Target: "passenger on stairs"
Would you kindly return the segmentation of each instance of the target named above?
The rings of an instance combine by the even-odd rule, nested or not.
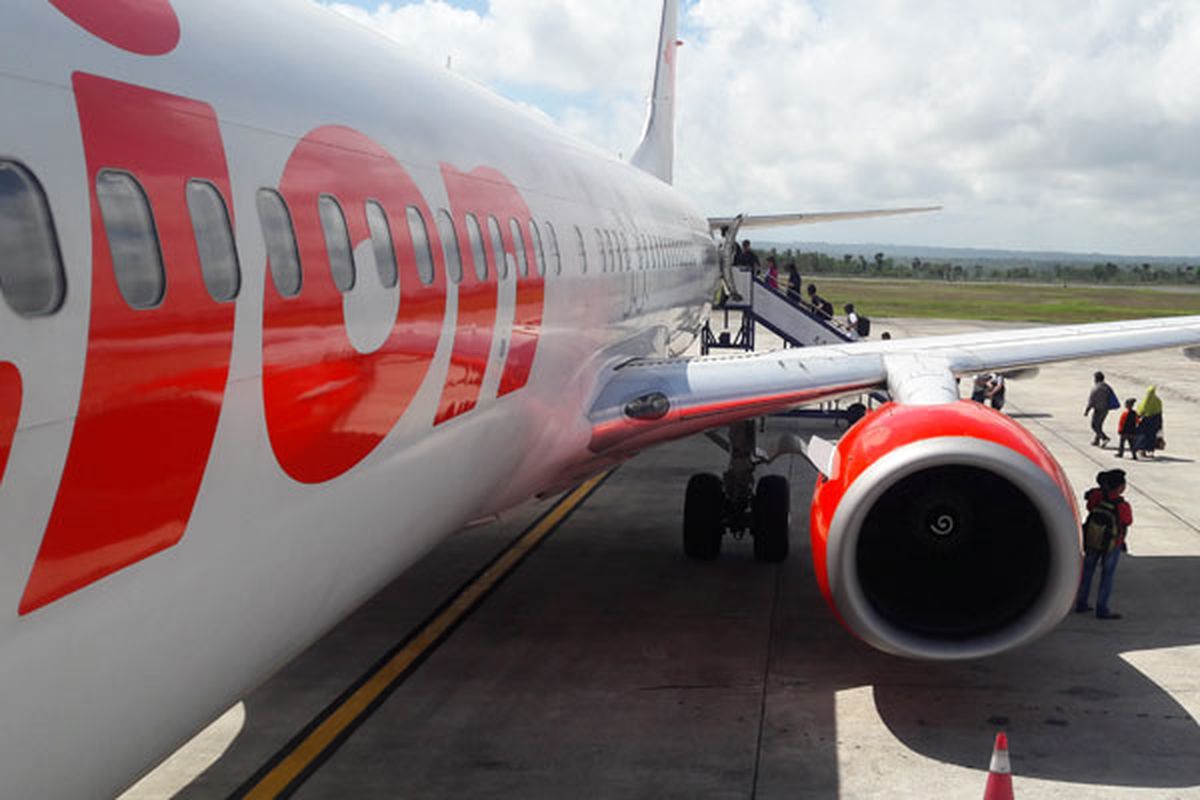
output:
[[[794,303],[799,304],[801,301],[801,277],[794,262],[788,264],[786,268],[787,276],[787,283],[786,287],[788,298]]]
[[[832,305],[826,301],[817,294],[817,288],[815,284],[810,282],[807,287],[808,301],[811,306],[814,313],[825,319],[832,319]]]
[[[849,303],[844,306],[844,311],[846,315],[845,325],[852,339],[856,340],[860,338],[858,331],[858,326],[859,318],[855,310],[854,304]]]
[[[756,271],[760,263],[758,258],[751,248],[751,241],[746,238],[743,242],[740,250],[734,258],[734,266],[744,267]]]

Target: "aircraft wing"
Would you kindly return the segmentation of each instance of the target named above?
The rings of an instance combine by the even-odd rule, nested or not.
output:
[[[709,219],[710,230],[716,231],[725,228],[736,227],[740,229],[765,228],[882,217],[929,212],[941,210],[941,206],[924,206],[887,209],[848,211],[772,214],[768,215],[740,215],[736,217],[715,217]]]
[[[591,450],[598,454],[620,456],[654,444],[745,419],[844,396],[885,388],[900,403],[934,404],[957,399],[956,378],[980,372],[1015,370],[1053,362],[1172,347],[1186,348],[1200,344],[1200,315],[1146,320],[1032,328],[808,347],[739,356],[729,355],[663,360],[632,360],[613,369],[588,414],[592,425]]]

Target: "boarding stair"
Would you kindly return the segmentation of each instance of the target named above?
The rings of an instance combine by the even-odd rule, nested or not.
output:
[[[849,342],[858,338],[847,329],[812,306],[788,294],[786,290],[772,286],[764,276],[754,275],[752,270],[736,268],[725,271],[727,290],[731,289],[723,302],[714,308],[714,315],[721,314],[723,326],[719,333],[713,333],[711,317],[701,331],[701,353],[706,356],[711,350],[733,349],[754,352],[756,326],[760,325],[780,337],[788,347],[816,346]],[[868,408],[888,400],[882,392],[871,392],[846,407],[836,400],[821,404],[818,408],[797,409],[778,415],[784,416],[833,420],[842,424],[851,424],[863,415]],[[730,315],[740,315],[736,322]]]
[[[735,268],[726,274],[732,278],[731,292],[723,303],[713,310],[723,315],[724,331],[714,334],[710,321],[702,330],[701,353],[707,355],[712,349],[736,349],[753,352],[755,346],[755,326],[760,325],[780,337],[788,346],[797,347],[842,343],[854,339],[851,333],[810,305],[789,295],[785,290],[771,286],[763,276],[756,276],[749,270]],[[731,328],[731,314],[739,315],[736,332]]]

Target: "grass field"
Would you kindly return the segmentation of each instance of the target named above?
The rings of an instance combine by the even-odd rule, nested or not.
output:
[[[1136,318],[1200,314],[1200,289],[1175,287],[1153,288],[1115,287],[1088,287],[1009,283],[983,283],[853,279],[813,276],[819,294],[832,302],[840,317],[844,303],[853,302],[859,312],[871,317],[912,317],[1064,323],[1103,321]]]

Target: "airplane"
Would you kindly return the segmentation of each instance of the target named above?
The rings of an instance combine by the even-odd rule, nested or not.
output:
[[[648,125],[629,163],[572,138],[453,73],[410,63],[393,43],[312,3],[220,0],[21,0],[8,6],[0,33],[0,406],[0,779],[5,797],[111,796],[333,626],[456,529],[535,497],[551,495],[661,442],[728,426],[732,455],[758,452],[753,419],[801,405],[878,390],[890,397],[833,444],[779,442],[820,466],[810,525],[816,575],[834,613],[856,635],[891,654],[922,659],[974,659],[1018,647],[1050,631],[1070,609],[1082,562],[1074,494],[1062,470],[1035,437],[1005,415],[958,398],[957,377],[1135,350],[1200,345],[1200,316],[809,347],[733,358],[686,358],[728,268],[712,232],[734,217],[705,217],[672,185],[678,0],[664,0]],[[786,482],[755,475],[753,457],[724,475],[694,475],[684,493],[683,546],[692,558],[715,558],[729,528],[747,527],[763,562],[787,557],[790,514]],[[742,217],[746,225],[840,218],[851,213]]]

